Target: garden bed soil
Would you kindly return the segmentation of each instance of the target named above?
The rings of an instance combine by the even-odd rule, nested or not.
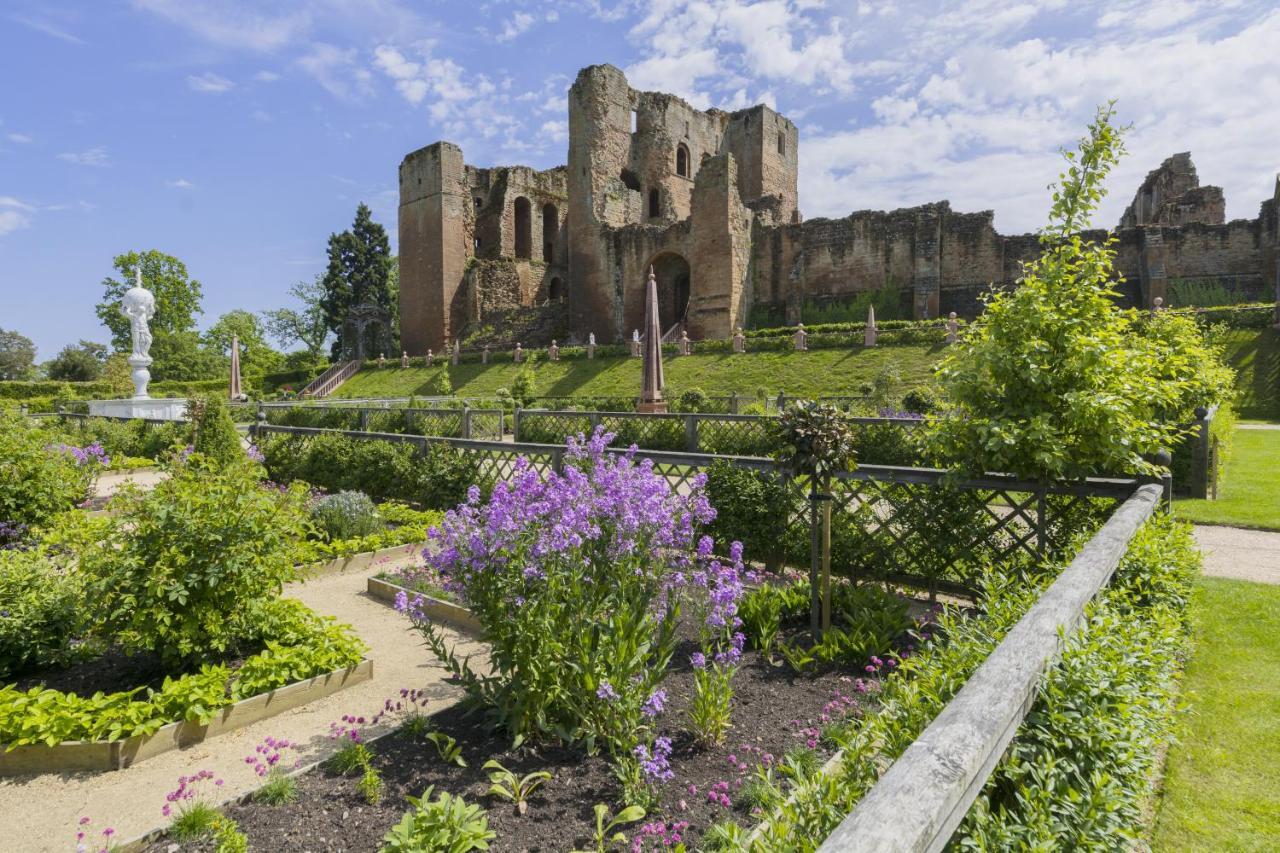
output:
[[[369,806],[356,791],[354,777],[339,777],[322,768],[298,776],[300,798],[292,804],[274,807],[249,801],[228,807],[227,812],[247,835],[251,850],[378,851],[386,834],[408,809],[407,795],[420,796],[428,786],[458,795],[489,810],[489,827],[498,835],[490,848],[496,851],[562,851],[592,847],[595,803],[604,803],[618,811],[621,791],[604,756],[587,757],[580,749],[554,745],[511,750],[509,739],[488,731],[482,712],[468,714],[460,704],[433,715],[432,728],[456,739],[469,766],[462,768],[441,761],[435,746],[402,729],[372,744],[376,766],[387,786],[379,804]],[[694,679],[686,660],[697,645],[685,638],[673,659],[673,670],[663,686],[669,694],[666,710],[659,718],[659,733],[672,737],[674,778],[661,789],[661,805],[643,820],[622,829],[630,839],[645,823],[688,821],[682,837],[691,849],[710,825],[728,818],[748,826],[756,820],[738,793],[751,771],[737,771],[730,756],[754,768],[757,762],[752,752],[771,753],[779,760],[790,749],[804,744],[835,696],[853,696],[852,713],[862,713],[874,704],[875,687],[866,695],[854,691],[852,669],[803,676],[765,661],[756,653],[748,651],[734,683],[733,728],[724,747],[698,748],[684,727]],[[526,816],[519,816],[510,804],[487,796],[489,781],[481,765],[494,758],[519,775],[544,768],[554,776],[531,799]],[[210,842],[180,843],[162,837],[145,849],[157,853],[213,850]],[[732,807],[710,803],[707,793],[719,782],[728,782]],[[827,760],[829,749],[818,744],[819,762]]]
[[[50,667],[24,673],[17,677],[7,681],[23,691],[36,687],[57,690],[82,696],[90,696],[99,691],[108,694],[142,688],[160,689],[166,677],[176,678],[188,673],[200,671],[200,664],[176,670],[166,668],[158,656],[147,651],[129,655],[117,648],[110,648],[101,655],[63,667]],[[232,672],[239,669],[247,656],[243,655],[227,659],[200,663],[226,664]]]

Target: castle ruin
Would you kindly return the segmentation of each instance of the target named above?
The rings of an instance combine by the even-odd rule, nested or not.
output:
[[[444,140],[408,154],[400,165],[400,314],[403,345],[412,356],[443,350],[468,331],[492,323],[528,344],[585,340],[592,331],[601,342],[621,342],[642,324],[646,272],[656,270],[662,327],[669,334],[684,330],[694,339],[728,338],[758,306],[797,323],[805,303],[844,300],[864,291],[893,286],[901,293],[904,311],[918,318],[976,314],[984,291],[1013,285],[1023,263],[1039,253],[1036,234],[1000,235],[993,227],[993,212],[957,213],[945,201],[891,211],[859,211],[841,219],[801,219],[797,195],[798,128],[767,105],[731,112],[696,109],[675,95],[632,90],[620,69],[602,64],[581,70],[568,94],[569,138],[568,165],[542,171],[520,166],[483,168],[467,165],[460,147]],[[1176,154],[1147,176],[1116,230],[1117,263],[1127,305],[1151,305],[1175,280],[1212,283],[1247,299],[1267,299],[1280,290],[1280,182],[1256,219],[1226,221],[1222,188],[1201,186],[1189,153]]]

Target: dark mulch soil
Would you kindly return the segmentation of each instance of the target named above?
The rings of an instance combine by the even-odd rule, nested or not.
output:
[[[166,677],[176,678],[190,671],[199,671],[199,665],[194,665],[187,670],[166,668],[156,654],[143,652],[130,655],[117,648],[110,648],[105,653],[68,666],[45,668],[24,673],[13,680],[19,690],[27,690],[34,687],[58,690],[82,696],[90,696],[99,691],[107,694],[132,690],[136,688],[160,688]],[[224,663],[234,671],[243,663],[243,656],[230,660],[206,662],[211,664]]]
[[[376,765],[387,786],[383,800],[371,807],[356,792],[354,777],[340,778],[322,769],[300,776],[300,798],[294,804],[272,807],[250,802],[229,808],[228,813],[247,835],[253,850],[364,851],[379,850],[383,836],[407,811],[406,795],[421,795],[427,786],[463,796],[489,810],[489,826],[497,835],[493,851],[564,851],[589,847],[594,829],[594,804],[603,802],[616,811],[622,793],[603,757],[587,757],[581,750],[556,746],[509,750],[509,739],[489,733],[479,712],[468,716],[455,707],[434,715],[433,726],[458,740],[469,766],[465,769],[442,763],[434,746],[401,731],[375,742]],[[824,707],[838,694],[853,695],[860,701],[851,713],[859,713],[871,700],[852,691],[852,671],[796,676],[787,667],[774,667],[749,651],[734,682],[733,729],[724,748],[698,748],[684,727],[694,682],[689,665],[676,666],[664,684],[670,698],[658,728],[672,738],[674,779],[663,787],[661,806],[642,822],[626,827],[628,838],[644,823],[658,820],[690,822],[682,838],[692,846],[709,825],[730,818],[746,824],[753,820],[737,791],[750,772],[736,770],[730,760],[731,754],[754,768],[756,761],[744,744],[781,758],[786,751],[806,742],[805,728],[819,726]],[[510,804],[486,795],[489,783],[481,766],[494,758],[519,775],[542,768],[554,775],[532,798],[527,814],[521,818]],[[707,792],[721,781],[729,781],[733,805],[727,808],[708,801]],[[148,848],[151,852],[208,850],[200,844],[175,846],[164,838]],[[686,640],[673,660],[683,662],[696,647]],[[821,761],[828,756],[820,744]]]

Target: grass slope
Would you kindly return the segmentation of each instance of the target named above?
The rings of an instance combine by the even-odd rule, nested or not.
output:
[[[1175,515],[1194,522],[1280,530],[1280,482],[1276,479],[1280,468],[1280,430],[1235,429],[1232,441],[1232,454],[1220,479],[1219,498],[1215,500],[1179,500],[1175,502]]]
[[[1256,330],[1236,329],[1228,332],[1224,340],[1227,360],[1238,372],[1236,386],[1240,394],[1236,407],[1241,418],[1280,421],[1280,329],[1266,329]]]
[[[1196,592],[1197,644],[1184,678],[1185,699],[1190,704],[1181,714],[1179,739],[1170,750],[1163,793],[1152,845],[1153,851],[1255,851],[1280,849],[1280,587],[1227,579],[1201,578]]]
[[[715,396],[735,392],[752,397],[761,386],[774,396],[780,389],[792,394],[855,394],[860,384],[871,380],[887,365],[893,364],[902,376],[901,391],[930,382],[933,366],[945,349],[945,344],[930,346],[895,346],[846,350],[830,349],[783,353],[773,352],[695,355],[665,359],[664,366],[668,397],[695,387]],[[550,396],[623,396],[639,394],[641,379],[641,360],[635,357],[551,362],[541,360],[535,364],[536,394]],[[335,397],[390,397],[433,394],[443,367],[409,368],[368,366],[338,389]],[[460,396],[491,396],[500,388],[510,388],[521,366],[510,363],[466,364],[448,368],[454,392]]]

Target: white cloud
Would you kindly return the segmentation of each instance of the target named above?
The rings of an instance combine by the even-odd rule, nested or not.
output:
[[[499,43],[513,40],[532,26],[535,20],[534,16],[528,13],[518,11],[503,23],[502,29],[495,37]]]
[[[32,142],[33,138],[26,134],[15,132],[7,134],[8,141],[18,144],[27,144]]]
[[[234,82],[226,78],[211,72],[198,75],[190,75],[186,78],[189,87],[196,92],[219,94],[227,92],[235,86]]]
[[[24,203],[15,198],[7,196],[0,196],[0,236],[28,227],[30,223],[29,213],[34,210],[32,206]]]
[[[359,63],[356,48],[341,48],[328,43],[316,42],[311,45],[308,53],[296,60],[298,67],[311,76],[328,92],[343,100],[370,94],[372,90],[372,74]]]
[[[250,117],[259,122],[268,122],[272,120],[272,117],[270,113],[261,109],[255,109],[250,115]]]
[[[190,190],[195,188],[194,184],[184,178],[180,178],[175,180],[166,181],[165,186],[170,188],[182,190]]]
[[[84,40],[46,18],[38,18],[19,16],[13,16],[11,20],[33,30],[65,42],[80,45],[85,44]]]
[[[484,74],[473,75],[452,59],[432,56],[429,44],[417,47],[421,58],[411,59],[399,49],[389,45],[381,45],[374,50],[375,64],[386,76],[392,79],[398,92],[413,106],[419,106],[431,96],[427,108],[432,119],[443,122],[485,111],[493,112],[492,120],[495,127],[503,123],[504,117],[499,114],[499,100],[490,100],[497,90],[496,85]]]
[[[105,147],[98,146],[81,152],[66,152],[58,155],[58,159],[80,166],[103,167],[110,165],[110,160]]]
[[[268,70],[263,70],[258,72],[254,76],[254,80],[261,82],[275,82],[281,79],[281,75],[275,72]]]
[[[272,52],[299,40],[311,27],[311,16],[308,11],[302,10],[273,14],[260,12],[256,5],[239,3],[232,0],[132,0],[135,7],[155,14],[214,44],[224,47],[261,52]]]

